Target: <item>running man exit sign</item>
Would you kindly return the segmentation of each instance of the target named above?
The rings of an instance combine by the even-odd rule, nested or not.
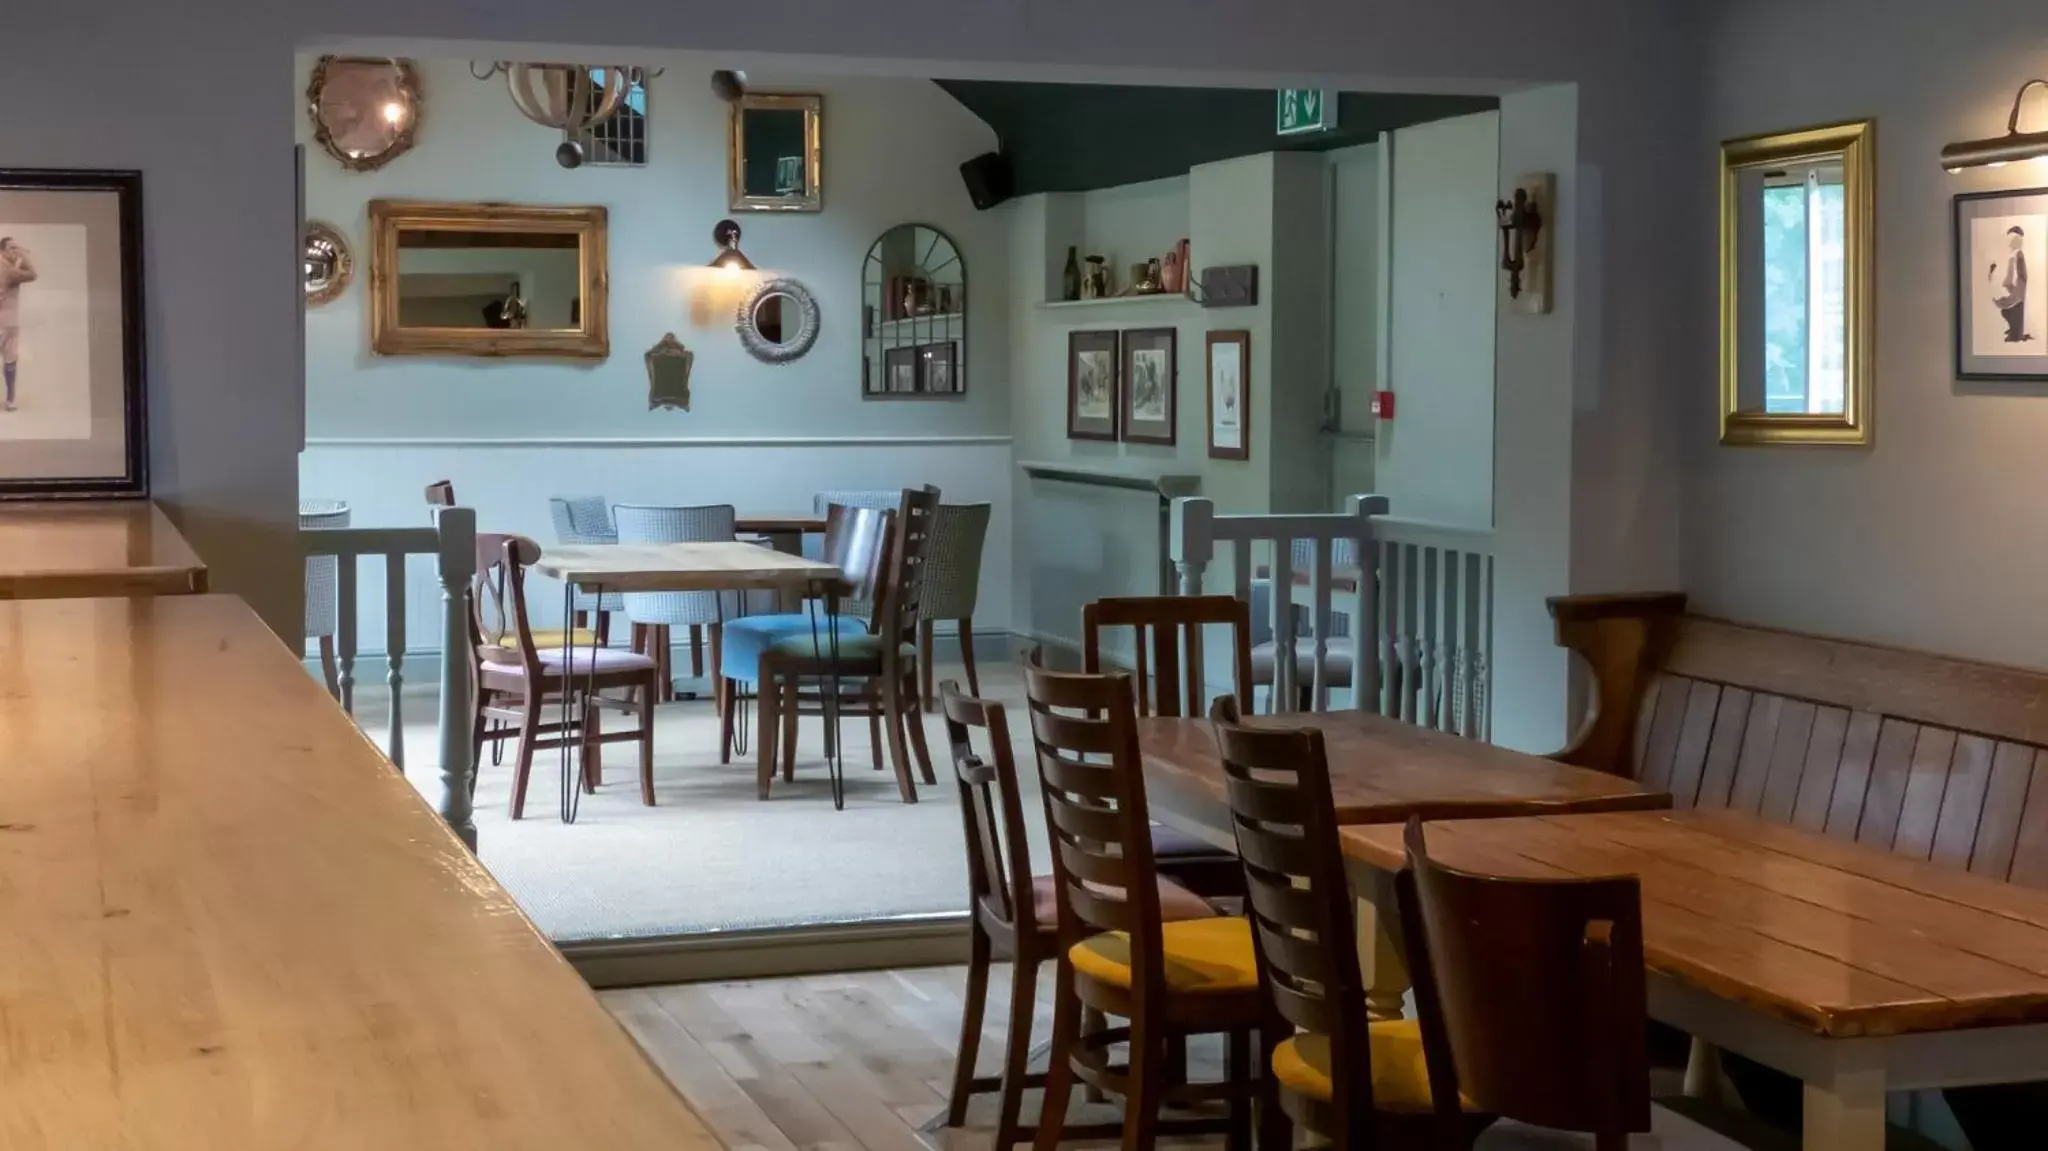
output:
[[[1334,130],[1337,125],[1337,94],[1325,89],[1305,88],[1279,89],[1277,96],[1277,134],[1283,136],[1313,133]]]

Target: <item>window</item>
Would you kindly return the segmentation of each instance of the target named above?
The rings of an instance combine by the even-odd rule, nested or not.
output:
[[[1845,298],[1846,276],[1843,168],[1838,164],[1804,166],[1768,173],[1763,192],[1764,401],[1766,413],[1841,414],[1844,410],[1846,331]]]
[[[629,68],[625,95],[613,114],[579,132],[565,134],[583,147],[585,163],[600,166],[644,166],[647,162],[647,94],[645,84],[646,76],[640,68]],[[594,111],[601,101],[608,69],[593,66],[589,71],[589,110]]]

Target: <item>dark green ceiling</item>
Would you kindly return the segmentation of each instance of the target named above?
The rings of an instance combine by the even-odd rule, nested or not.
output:
[[[1331,133],[1287,138],[1275,136],[1276,95],[1268,90],[940,80],[938,84],[993,128],[1015,171],[1017,194],[1088,190],[1184,174],[1193,165],[1277,150],[1320,151],[1373,141],[1385,131],[1437,119],[1498,108],[1494,98],[1344,92],[1339,96],[1337,129]]]

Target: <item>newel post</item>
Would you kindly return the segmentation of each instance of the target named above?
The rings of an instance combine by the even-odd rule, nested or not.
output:
[[[1358,573],[1353,619],[1351,627],[1354,665],[1352,680],[1353,705],[1357,710],[1372,712],[1381,711],[1381,626],[1378,612],[1379,578],[1379,549],[1375,536],[1371,517],[1390,514],[1390,499],[1382,495],[1360,494],[1348,497],[1346,512],[1355,519]]]
[[[437,510],[436,525],[439,535],[437,570],[441,588],[442,660],[439,711],[441,793],[436,807],[450,826],[472,851],[478,846],[471,805],[472,785],[476,769],[471,727],[470,702],[473,693],[469,628],[471,584],[476,564],[476,522],[473,508],[451,507]]]
[[[1205,571],[1213,558],[1215,513],[1213,501],[1203,497],[1177,497],[1172,501],[1169,546],[1169,557],[1178,573],[1180,594],[1187,596],[1201,595]]]

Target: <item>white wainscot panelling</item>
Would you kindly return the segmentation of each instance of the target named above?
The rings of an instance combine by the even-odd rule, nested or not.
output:
[[[809,511],[815,492],[828,489],[885,489],[936,483],[948,503],[990,502],[994,511],[984,552],[975,630],[1008,630],[1012,598],[1011,447],[1006,435],[889,438],[743,438],[688,440],[309,440],[300,462],[300,491],[306,499],[343,499],[352,509],[352,526],[411,526],[428,521],[423,488],[435,480],[450,479],[462,504],[476,509],[478,531],[527,534],[546,546],[556,538],[547,502],[551,496],[599,495],[613,503],[734,504],[741,515]],[[438,652],[438,590],[430,558],[423,558],[408,571],[408,650]],[[364,655],[381,652],[384,620],[382,574],[364,570],[359,620]],[[529,604],[536,626],[557,627],[562,616],[560,585],[536,576],[529,587]]]

